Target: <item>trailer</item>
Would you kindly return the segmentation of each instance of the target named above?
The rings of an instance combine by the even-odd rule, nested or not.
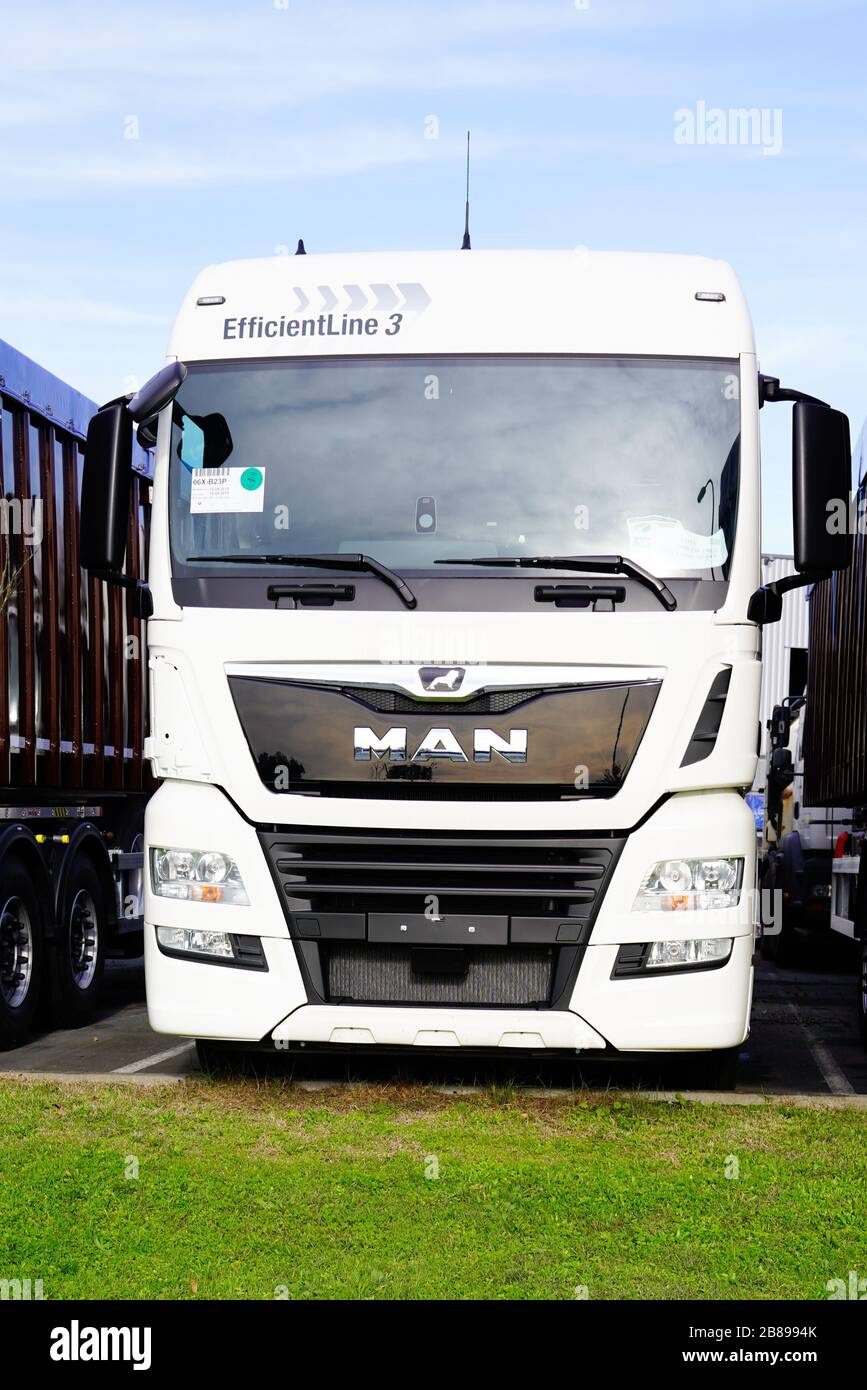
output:
[[[139,954],[142,948],[143,808],[154,783],[143,753],[146,704],[144,625],[137,604],[136,578],[146,570],[150,504],[150,456],[137,444],[132,445],[130,503],[126,523],[125,585],[86,574],[79,560],[79,520],[85,436],[97,405],[0,340],[0,741],[0,1048],[15,1045],[35,1026],[85,1023],[98,1002],[106,956]]]
[[[858,482],[849,511],[854,521],[854,559],[851,568],[813,586],[809,601],[809,649],[806,718],[803,739],[804,795],[810,803],[827,809],[832,846],[830,922],[832,929],[856,943],[859,957],[859,1014],[862,1036],[867,1044],[867,648],[867,537],[863,522],[867,500],[867,480],[864,476],[866,425],[855,449],[854,460]]]

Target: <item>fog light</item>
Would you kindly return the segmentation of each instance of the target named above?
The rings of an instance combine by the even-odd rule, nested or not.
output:
[[[611,978],[621,978],[641,976],[650,971],[657,973],[666,971],[675,972],[718,968],[726,963],[730,958],[733,946],[733,937],[717,938],[674,940],[624,944],[619,947]]]
[[[721,962],[729,958],[732,947],[732,938],[713,938],[675,941],[659,941],[651,943],[645,963],[645,969],[683,968]]]
[[[161,953],[177,958],[263,971],[268,969],[261,938],[254,936],[196,928],[157,926],[156,937]]]
[[[234,954],[229,935],[223,932],[172,927],[157,927],[157,937],[160,944],[169,950],[178,951],[231,959]]]

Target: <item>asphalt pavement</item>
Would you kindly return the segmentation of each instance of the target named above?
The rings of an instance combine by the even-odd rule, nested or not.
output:
[[[741,1051],[737,1090],[744,1095],[848,1097],[867,1096],[867,1053],[858,1035],[854,946],[840,938],[804,938],[793,969],[757,961],[751,1034]],[[155,1034],[149,1026],[145,1004],[143,968],[140,962],[109,962],[104,1001],[96,1021],[85,1027],[34,1034],[24,1045],[0,1055],[0,1073],[111,1077],[145,1082],[196,1075],[199,1069],[194,1045],[187,1040]],[[255,1060],[255,1069],[286,1074],[303,1083],[415,1081],[460,1086],[495,1082],[554,1087],[584,1085],[595,1088],[622,1087],[655,1090],[667,1084],[656,1063],[640,1059],[617,1060],[513,1058],[422,1057],[410,1054],[370,1056],[357,1052],[350,1055],[280,1054]]]

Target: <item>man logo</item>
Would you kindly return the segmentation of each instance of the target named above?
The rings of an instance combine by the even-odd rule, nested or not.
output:
[[[418,762],[440,760],[468,763],[470,759],[452,730],[447,728],[431,728],[410,755],[407,746],[407,728],[393,727],[380,737],[369,727],[359,727],[354,729],[354,760],[370,762],[374,758],[391,763]],[[473,731],[472,761],[476,763],[491,763],[493,754],[509,763],[527,763],[528,730],[524,729],[512,729],[507,739],[490,729],[478,728]]]
[[[427,691],[442,691],[453,693],[460,689],[465,673],[465,668],[442,668],[419,668],[419,675],[423,688]]]

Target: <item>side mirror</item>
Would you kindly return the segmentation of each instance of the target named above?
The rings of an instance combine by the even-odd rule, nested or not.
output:
[[[173,400],[187,376],[186,364],[174,361],[158,372],[130,399],[121,398],[105,405],[91,418],[86,439],[80,510],[80,560],[85,569],[126,584],[121,574],[125,556],[131,485],[133,422],[139,423],[139,440],[148,448],[156,442],[152,422],[159,411]]]
[[[793,408],[793,510],[795,566],[799,573],[825,573],[848,568],[851,562],[853,541],[848,521],[851,486],[851,465],[849,423],[845,415],[826,406],[799,400]],[[842,503],[845,519],[845,525],[839,529],[839,508]],[[835,502],[838,526],[834,525]]]
[[[775,705],[768,723],[772,748],[779,749],[788,741],[791,725],[791,715],[788,705]]]
[[[186,416],[201,432],[201,467],[208,469],[220,468],[232,454],[234,446],[228,423],[223,415],[217,412],[202,416]]]
[[[780,805],[783,792],[794,782],[794,768],[791,751],[787,748],[776,748],[771,755],[768,777],[768,806],[775,820]]]
[[[791,749],[782,747],[774,750],[771,757],[771,769],[782,778],[787,776],[789,781],[794,777]]]
[[[87,433],[80,505],[80,561],[85,570],[100,572],[119,572],[123,566],[126,548],[132,465],[132,423],[125,400],[107,404],[91,418]]]

